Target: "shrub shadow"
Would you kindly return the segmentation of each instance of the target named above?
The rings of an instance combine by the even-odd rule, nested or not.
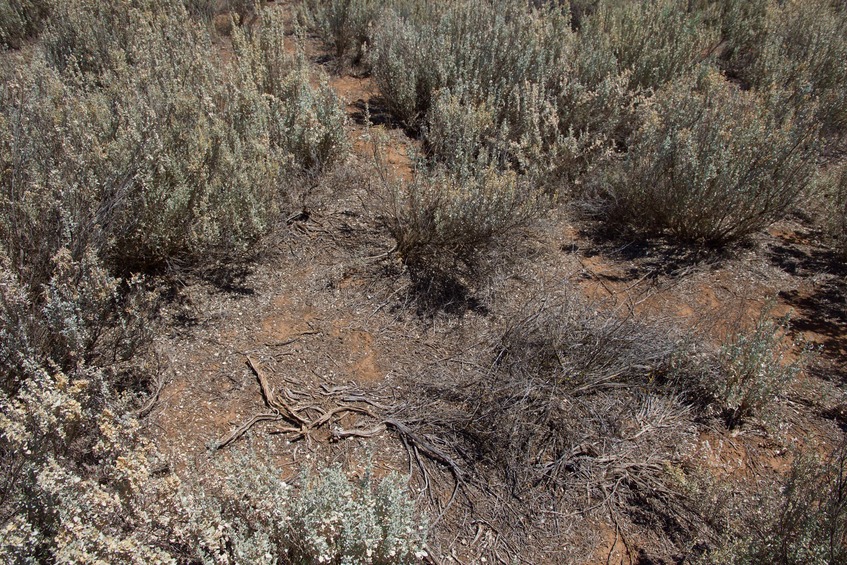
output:
[[[794,290],[780,292],[779,296],[782,301],[795,309],[798,315],[791,322],[792,331],[799,334],[812,333],[819,337],[815,340],[821,345],[818,360],[813,363],[809,370],[820,378],[847,383],[847,364],[844,359],[847,354],[847,267],[839,256],[831,250],[810,246],[788,238],[783,238],[768,247],[767,256],[771,263],[790,275],[803,279],[814,279],[813,292],[805,292]]]
[[[409,273],[411,281],[408,292],[410,300],[415,306],[416,314],[423,318],[432,318],[441,313],[460,317],[470,312],[484,316],[490,313],[488,309],[472,292],[468,285],[457,277],[441,271],[410,269]]]
[[[727,251],[703,245],[677,243],[667,238],[655,237],[651,238],[638,236],[634,234],[614,234],[601,227],[592,227],[579,231],[580,240],[588,243],[584,246],[562,246],[564,252],[577,253],[586,258],[599,256],[626,265],[621,275],[602,275],[604,279],[614,282],[626,283],[642,279],[677,278],[684,276],[697,266],[706,265],[718,266],[727,257]]]

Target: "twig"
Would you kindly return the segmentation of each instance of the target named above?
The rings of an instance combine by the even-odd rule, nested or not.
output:
[[[277,421],[283,418],[278,412],[273,414],[265,413],[255,415],[241,426],[235,430],[227,437],[216,444],[214,449],[219,450],[224,448],[231,443],[242,436],[245,433],[255,424],[262,421]]]

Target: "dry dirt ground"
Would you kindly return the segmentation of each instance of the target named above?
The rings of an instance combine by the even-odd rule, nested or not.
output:
[[[816,347],[810,365],[775,408],[776,422],[749,424],[733,431],[713,422],[685,429],[674,457],[679,461],[742,482],[785,470],[790,464],[790,448],[798,445],[825,453],[840,441],[847,421],[844,386],[847,375],[847,284],[843,265],[817,241],[819,234],[801,219],[783,222],[744,248],[696,257],[693,252],[654,245],[602,241],[559,211],[513,237],[511,253],[491,257],[484,281],[437,305],[421,304],[408,273],[391,251],[393,242],[379,225],[377,201],[382,181],[374,171],[374,131],[380,131],[383,166],[390,178],[410,178],[415,142],[387,123],[367,128],[363,108],[379,109],[378,93],[368,78],[332,75],[330,83],[347,106],[353,155],[338,171],[303,191],[302,207],[282,222],[277,234],[263,245],[261,262],[205,280],[187,279],[173,293],[163,311],[156,346],[166,381],[145,424],[159,447],[185,477],[211,468],[210,461],[232,450],[253,449],[276,461],[282,477],[296,477],[301,468],[340,462],[355,476],[369,466],[379,475],[394,470],[409,476],[410,488],[433,521],[432,560],[439,563],[497,561],[601,563],[658,563],[664,549],[646,528],[625,529],[603,510],[573,514],[520,512],[520,500],[492,500],[483,484],[455,491],[455,462],[437,437],[402,429],[385,421],[410,410],[439,411],[440,405],[415,392],[428,386],[430,377],[458,371],[503,320],[542,295],[576,291],[606,308],[618,308],[642,318],[697,330],[716,339],[754,318],[767,304],[774,316],[790,313],[793,339]],[[262,373],[284,407],[298,406],[313,426],[294,432],[287,420],[258,421],[245,430],[252,416],[269,413],[256,375]],[[310,43],[309,54],[319,61],[320,47]],[[497,505],[518,510],[488,511]],[[494,524],[486,516],[506,516]]]

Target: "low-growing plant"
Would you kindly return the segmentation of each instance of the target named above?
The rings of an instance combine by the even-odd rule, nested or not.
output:
[[[436,93],[443,88],[462,89],[472,103],[484,102],[490,96],[497,97],[492,107],[499,117],[510,111],[505,102],[513,92],[527,83],[546,86],[548,81],[555,81],[556,64],[566,52],[571,36],[566,15],[555,9],[530,10],[525,3],[508,0],[489,0],[482,3],[465,2],[437,4],[436,9],[404,17],[392,11],[382,21],[375,34],[372,58],[374,79],[392,112],[406,125],[414,128],[425,122]]]
[[[87,253],[81,261],[74,261],[65,249],[54,258],[54,273],[41,298],[24,285],[5,255],[0,263],[0,458],[0,560],[9,563],[56,562],[122,562],[131,563],[172,562],[167,549],[169,509],[159,505],[176,491],[172,476],[154,481],[151,476],[153,450],[138,434],[139,425],[131,413],[139,383],[130,380],[144,360],[142,353],[150,337],[144,326],[148,312],[140,290],[118,289],[118,281],[107,273],[94,253]]]
[[[751,330],[733,335],[724,343],[715,359],[712,370],[705,368],[701,376],[702,386],[721,412],[728,426],[735,427],[750,417],[759,414],[781,394],[800,371],[803,360],[802,356],[790,362],[785,358],[789,346],[785,343],[788,324],[788,319],[774,320],[768,318],[766,308]]]
[[[631,88],[656,88],[668,81],[685,74],[699,63],[720,38],[702,20],[701,11],[685,9],[676,0],[646,1],[624,1],[608,0],[599,3],[591,15],[580,22],[580,40],[605,53],[608,61],[629,72]]]
[[[704,556],[700,562],[717,564],[750,565],[763,563],[825,565],[844,563],[847,559],[847,464],[847,453],[842,445],[827,457],[821,457],[813,453],[796,453],[791,468],[785,477],[775,482],[769,482],[738,505],[738,513],[731,517],[729,530],[724,533],[722,545]]]
[[[550,3],[536,8],[514,0],[494,0],[481,3],[466,2],[446,3],[430,11],[403,16],[393,11],[382,18],[374,37],[372,53],[373,76],[388,107],[398,120],[413,130],[421,130],[429,158],[463,174],[474,169],[491,167],[536,175],[536,179],[573,180],[604,149],[620,127],[631,108],[633,96],[627,89],[627,81],[613,64],[606,73],[594,70],[596,51],[580,51],[566,11]]]
[[[714,71],[706,70],[700,75],[695,87],[678,82],[657,94],[653,100],[642,108],[641,127],[628,139],[629,151],[606,170],[600,184],[598,203],[601,217],[611,226],[625,226],[636,231],[669,235],[678,240],[720,246],[743,238],[767,226],[784,215],[808,186],[813,171],[817,126],[802,114],[782,115],[779,103],[754,92],[740,91]]]
[[[240,72],[246,74],[249,68],[253,74],[249,88],[258,88],[267,106],[268,135],[271,147],[284,148],[296,169],[318,175],[344,158],[349,150],[349,143],[345,129],[346,116],[336,92],[322,79],[318,86],[313,86],[302,52],[293,57],[284,51],[285,25],[283,14],[277,10],[269,10],[261,13],[259,30],[246,33],[236,33],[233,41]]]
[[[283,53],[280,14],[270,15],[253,37],[240,32],[233,61],[227,66],[209,55],[212,50],[208,29],[190,19],[179,3],[151,0],[141,7],[130,1],[113,3],[96,0],[75,0],[64,4],[45,34],[46,62],[36,55],[28,68],[14,71],[0,91],[3,119],[0,123],[3,168],[0,230],[16,269],[36,287],[49,279],[49,262],[60,247],[68,246],[77,260],[90,245],[117,272],[215,262],[216,258],[242,256],[252,242],[267,231],[286,199],[286,179],[305,170],[318,171],[345,153],[344,115],[328,88],[314,89],[301,63]]]
[[[228,16],[232,18],[233,23],[240,26],[249,23],[259,14],[263,0],[181,0],[189,14],[200,19],[205,22],[210,22],[217,16]]]
[[[382,565],[419,563],[426,556],[425,545],[427,530],[426,520],[416,511],[403,483],[395,474],[376,482],[367,474],[363,479],[351,481],[337,465],[316,473],[303,472],[296,487],[282,480],[277,470],[255,455],[236,454],[232,462],[217,464],[218,483],[197,485],[183,495],[188,510],[195,550],[204,563],[215,564],[278,563],[316,563],[341,564],[348,563]]]
[[[833,167],[827,171],[817,180],[815,192],[819,193],[822,197],[824,208],[824,227],[831,238],[837,251],[843,256],[847,256],[847,162]]]
[[[757,88],[764,90],[771,88],[785,89],[791,95],[788,102],[793,108],[813,100],[817,105],[817,115],[829,133],[842,133],[847,125],[847,48],[847,6],[841,3],[824,0],[771,2],[763,10],[760,2],[754,3],[753,20],[760,22],[747,41],[737,41],[746,45],[738,56],[742,61],[736,61],[739,74]],[[733,11],[725,17],[732,18]]]

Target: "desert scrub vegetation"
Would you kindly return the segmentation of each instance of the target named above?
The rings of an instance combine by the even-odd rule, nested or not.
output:
[[[135,415],[137,394],[144,389],[146,349],[150,336],[144,325],[150,307],[138,282],[122,283],[107,273],[92,251],[75,261],[68,250],[62,250],[53,258],[54,272],[39,301],[26,285],[22,285],[8,256],[2,256],[0,294],[0,431],[0,559],[8,563],[57,562],[166,562],[169,509],[165,501],[177,488],[172,477],[153,480],[150,473],[155,463],[151,446],[141,437]],[[136,288],[118,289],[129,284]]]
[[[596,155],[609,137],[619,140],[631,126],[632,108],[640,94],[697,65],[717,40],[717,34],[701,20],[697,11],[677,10],[674,2],[600,2],[582,21],[579,33],[573,30],[567,6],[511,0],[492,0],[484,2],[431,3],[425,9],[408,2],[389,3],[379,15],[372,14],[366,2],[332,2],[308,7],[313,28],[332,41],[348,41],[348,36],[362,37],[366,29],[371,73],[390,112],[409,129],[420,133],[433,159],[466,168],[482,161],[522,171],[536,167],[572,171],[584,168],[587,157]],[[461,132],[461,147],[452,149],[457,130]],[[347,25],[361,32],[341,31]],[[476,116],[469,120],[460,120],[463,114]]]
[[[83,0],[53,4],[41,38],[28,58],[2,60],[0,95],[0,294],[0,560],[11,563],[50,562],[168,563],[192,553],[195,546],[182,532],[175,477],[159,471],[154,450],[139,434],[140,403],[154,374],[149,353],[149,323],[155,298],[140,271],[186,266],[211,269],[217,260],[243,257],[249,245],[270,229],[289,202],[289,188],[306,175],[317,175],[345,155],[344,115],[328,86],[313,87],[303,61],[283,53],[281,13],[266,13],[256,30],[236,30],[231,62],[216,59],[207,27],[191,19],[181,3],[162,0],[113,2]]]
[[[654,234],[668,234],[678,240],[718,246],[739,240],[767,226],[784,215],[808,186],[814,170],[817,125],[802,113],[780,115],[779,103],[761,93],[740,91],[712,70],[705,70],[693,87],[686,82],[675,82],[642,107],[641,127],[628,139],[629,150],[604,171],[598,193],[599,216],[611,225]]]
[[[821,195],[824,208],[823,221],[823,226],[838,253],[847,257],[847,163],[841,163],[822,173],[816,182],[817,187],[815,192]]]
[[[395,241],[396,250],[417,286],[426,287],[438,281],[451,281],[465,285],[476,280],[486,251],[491,249],[498,241],[531,222],[542,207],[543,195],[525,179],[511,171],[501,172],[492,166],[461,176],[443,168],[419,171],[411,181],[382,180],[379,211],[382,223]]]
[[[283,481],[274,467],[255,453],[235,453],[230,461],[217,463],[213,484],[197,485],[184,498],[189,517],[188,530],[201,562],[215,565],[232,564],[312,563],[378,565],[398,565],[419,563],[426,554],[427,523],[409,498],[403,481],[397,475],[389,475],[377,481],[367,471],[361,479],[350,480],[338,465],[329,467],[319,472],[303,471],[293,485]]]
[[[795,344],[786,341],[790,321],[786,318],[775,320],[768,318],[768,308],[765,309],[751,329],[744,331],[739,331],[727,338],[709,365],[703,365],[694,388],[700,391],[721,414],[727,425],[731,428],[739,425],[748,418],[760,415],[777,397],[785,392],[787,386],[799,373],[805,361],[803,353],[790,362],[787,356],[790,347]]]
[[[791,94],[790,103],[795,106],[811,101],[815,102],[819,119],[828,133],[835,134],[842,132],[847,124],[847,96],[844,89],[847,81],[847,9],[842,2],[830,2],[826,0],[815,0],[806,2],[751,2],[749,7],[737,2],[726,2],[729,8],[724,20],[730,32],[728,38],[732,49],[728,60],[733,71],[753,86],[761,90],[772,88],[784,89]],[[738,29],[748,21],[748,29]]]
[[[19,48],[24,40],[31,38],[40,31],[49,10],[50,0],[0,0],[0,47]]]
[[[583,18],[580,24],[580,41],[585,45],[584,49],[597,50],[607,56],[608,64],[628,72],[630,87],[636,89],[647,89],[656,88],[668,81],[683,75],[708,57],[720,38],[713,26],[709,25],[710,14],[708,10],[695,10],[691,4],[684,6],[675,0],[622,2],[613,0],[598,2],[590,16]]]
[[[591,68],[586,58],[578,55],[575,34],[571,31],[566,11],[552,6],[532,8],[521,2],[499,0],[481,3],[465,2],[438,4],[430,10],[403,14],[390,10],[377,25],[370,53],[372,75],[390,112],[409,129],[420,133],[431,159],[462,171],[491,165],[524,173],[573,176],[575,171],[585,167],[587,159],[607,147],[604,141],[614,132],[631,106],[631,96],[620,73],[590,75],[583,82],[577,71]]]
[[[336,65],[341,69],[364,63],[372,37],[375,24],[384,10],[390,10],[396,2],[369,0],[306,0],[300,5],[299,17],[305,27],[318,34],[323,43],[330,49],[336,60]]]
[[[746,565],[762,563],[830,565],[845,562],[847,533],[847,486],[845,450],[843,444],[827,455],[796,451],[790,468],[783,477],[764,480],[734,496],[726,490],[726,486],[712,485],[704,489],[696,480],[690,481],[691,503],[713,518],[718,530],[716,541],[705,545],[708,549],[695,563]]]
[[[50,278],[45,268],[55,251],[66,244],[76,256],[91,245],[112,268],[126,271],[196,264],[201,258],[237,256],[271,226],[278,211],[286,205],[287,189],[303,171],[318,171],[346,153],[346,142],[343,132],[344,115],[328,87],[312,88],[303,65],[283,54],[279,14],[267,15],[259,31],[234,37],[236,56],[228,66],[214,59],[207,29],[189,19],[181,4],[155,1],[113,3],[84,0],[62,3],[44,31],[44,57],[37,53],[27,68],[5,70],[0,138],[3,149],[3,219],[0,230],[16,268],[35,286]]]

